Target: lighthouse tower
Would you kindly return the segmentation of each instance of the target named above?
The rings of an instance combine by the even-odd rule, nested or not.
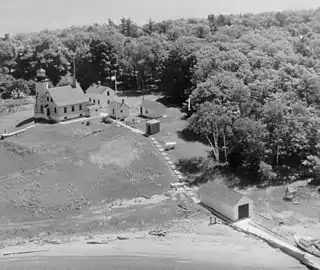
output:
[[[46,74],[45,70],[41,68],[42,69],[37,70],[36,85],[36,94],[37,98],[45,95],[48,89],[48,84],[49,80],[46,78]]]

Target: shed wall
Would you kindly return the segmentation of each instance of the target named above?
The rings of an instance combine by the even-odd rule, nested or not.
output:
[[[222,203],[214,199],[212,196],[204,194],[200,194],[200,201],[206,205],[212,208],[222,214],[228,218],[232,220],[234,220],[234,216],[235,216],[233,207],[227,204]]]
[[[233,220],[238,220],[239,214],[238,208],[240,205],[249,204],[249,217],[252,217],[253,215],[253,203],[252,199],[249,198],[244,196],[245,197],[242,197],[240,201],[239,201],[236,206],[235,204],[233,211],[234,215],[233,216]]]

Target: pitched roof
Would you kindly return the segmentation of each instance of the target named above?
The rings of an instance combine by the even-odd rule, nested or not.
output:
[[[58,107],[65,106],[82,103],[88,102],[88,99],[83,92],[81,88],[77,87],[78,88],[73,88],[70,86],[63,86],[61,87],[49,88],[48,91],[50,95]]]
[[[112,89],[106,86],[101,86],[94,84],[92,84],[86,91],[86,93],[93,94],[97,94],[101,95],[102,94],[106,91],[113,91]]]
[[[146,122],[149,124],[157,124],[161,122],[155,119],[153,119]]]
[[[110,105],[114,105],[122,107],[122,106],[126,106],[126,107],[130,108],[130,106],[124,102],[116,100],[114,100],[110,102]]]
[[[240,193],[221,185],[214,182],[209,182],[199,188],[199,193],[201,198],[201,194],[210,196],[216,201],[227,204],[233,206],[235,206],[240,200],[240,199],[245,196],[241,194]]]
[[[163,112],[163,114],[166,110],[166,107],[160,103],[155,101],[145,100],[141,103],[141,105],[142,107],[148,109],[159,112]]]

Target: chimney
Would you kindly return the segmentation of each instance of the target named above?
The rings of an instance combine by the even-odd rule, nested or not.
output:
[[[102,86],[101,85],[101,81],[98,81],[98,87]]]

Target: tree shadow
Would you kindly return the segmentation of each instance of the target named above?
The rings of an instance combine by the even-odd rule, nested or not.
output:
[[[185,129],[177,131],[178,138],[179,138],[185,141],[190,142],[200,142],[204,144],[204,145],[208,145],[208,144],[205,140],[205,139],[199,136],[187,128],[185,128]]]
[[[188,120],[190,116],[189,116],[186,114],[184,114],[180,119],[184,121]]]
[[[20,122],[16,125],[17,128],[31,123],[35,121],[34,117],[30,117],[30,118],[24,120]]]
[[[171,98],[166,97],[162,97],[157,99],[156,98],[156,102],[158,102],[162,104],[168,108],[180,108],[181,110],[181,105],[179,104],[172,103]]]
[[[200,157],[191,157],[193,158],[189,158],[179,159],[177,163],[176,164],[176,168],[177,166],[178,170],[185,174],[197,174],[201,173],[204,165],[205,159],[206,158]]]
[[[142,96],[142,93],[141,92],[133,91],[120,91],[116,94],[120,97],[138,97]]]
[[[320,186],[320,177],[317,177],[313,179],[311,180],[313,181],[309,182],[309,186],[313,186],[316,187]]]

